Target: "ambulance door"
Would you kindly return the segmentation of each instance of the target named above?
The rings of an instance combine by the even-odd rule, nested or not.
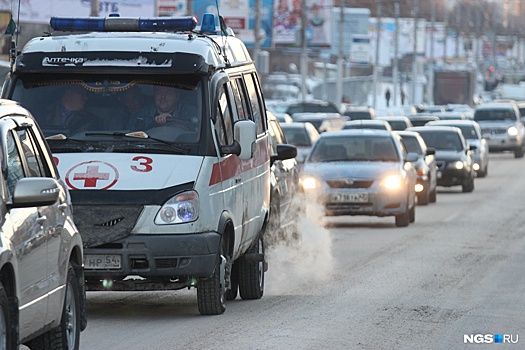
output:
[[[223,147],[233,146],[234,141],[233,132],[234,129],[233,124],[238,119],[237,114],[237,108],[231,91],[228,84],[223,84],[218,88],[217,115],[214,127],[219,148],[218,153],[219,161],[214,167],[218,168],[220,179],[221,191],[215,191],[211,189],[210,193],[215,192],[221,194],[223,199],[223,208],[229,215],[233,221],[235,232],[235,244],[237,249],[241,241],[242,234],[244,229],[243,224],[245,221],[245,204],[240,160],[237,155],[227,153],[222,155],[220,148]],[[214,181],[212,176],[211,186]]]

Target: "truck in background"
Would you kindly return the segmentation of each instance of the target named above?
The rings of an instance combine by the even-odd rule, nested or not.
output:
[[[434,99],[434,104],[438,105],[457,104],[466,104],[470,106],[475,106],[474,98],[476,82],[476,74],[475,70],[442,70],[434,72],[434,89],[433,93]]]

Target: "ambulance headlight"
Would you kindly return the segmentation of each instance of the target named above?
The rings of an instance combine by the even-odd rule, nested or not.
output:
[[[160,225],[184,223],[195,221],[198,217],[199,211],[199,201],[197,192],[193,191],[188,191],[179,194],[169,199],[160,209],[155,219],[155,224]]]

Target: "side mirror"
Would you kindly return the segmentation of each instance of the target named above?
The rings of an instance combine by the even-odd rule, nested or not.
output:
[[[52,205],[58,200],[60,189],[58,182],[52,178],[30,177],[27,178],[23,178],[17,181],[14,188],[12,202],[13,202],[12,207],[15,208],[42,206]]]
[[[277,147],[277,155],[271,157],[271,161],[272,165],[275,160],[281,160],[292,159],[296,157],[297,155],[297,149],[295,146],[288,144],[278,144]]]
[[[469,150],[472,151],[476,150],[478,147],[475,145],[469,145]]]
[[[435,155],[436,151],[434,148],[427,148],[426,155]]]
[[[406,162],[416,162],[418,159],[419,158],[418,154],[414,152],[409,152],[411,153],[408,153],[406,158]]]
[[[234,141],[232,145],[220,147],[223,154],[235,154],[242,160],[247,160],[252,158],[255,152],[256,140],[256,126],[254,122],[250,120],[240,120],[234,123]]]

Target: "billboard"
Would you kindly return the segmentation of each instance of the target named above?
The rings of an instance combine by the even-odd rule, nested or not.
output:
[[[12,11],[14,19],[29,23],[49,23],[51,17],[55,16],[72,17],[88,17],[91,13],[91,0],[21,0],[20,7],[20,13],[18,16],[18,1],[15,5],[12,0],[0,0],[0,11]],[[113,0],[109,1],[99,0],[99,17],[105,17],[112,13],[118,13],[124,17],[152,17],[155,13],[155,0]]]
[[[274,4],[274,15],[273,42],[275,46],[301,46],[301,0],[276,0]],[[306,0],[306,15],[307,19],[306,34],[307,45],[313,47],[330,47],[332,43],[332,0]]]
[[[254,36],[255,18],[255,0],[218,0],[218,5],[216,0],[193,0],[193,15],[200,21],[204,13],[213,13],[217,17],[217,4],[219,7],[219,14],[223,17],[225,22],[234,32],[237,37],[245,43],[247,47],[253,47],[255,42]],[[261,37],[260,48],[270,48],[272,41],[272,0],[262,0],[261,25],[261,30],[259,35]]]

